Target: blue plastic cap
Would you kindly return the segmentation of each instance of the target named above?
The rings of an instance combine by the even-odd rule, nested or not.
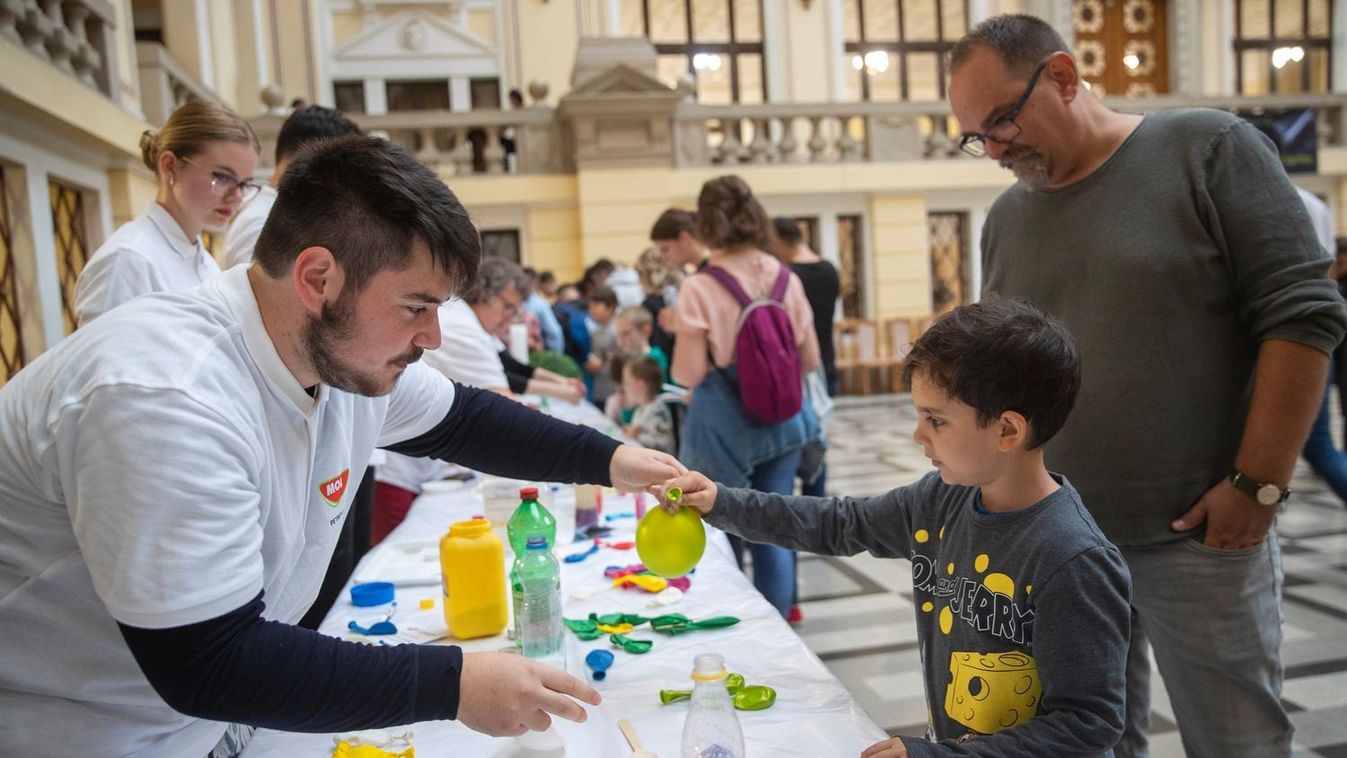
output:
[[[528,550],[544,550],[548,548],[548,543],[546,537],[539,535],[535,535],[528,538],[526,548]]]
[[[358,584],[351,587],[350,591],[352,603],[356,606],[361,607],[377,606],[394,602],[395,586],[389,582],[369,582],[371,583]]]

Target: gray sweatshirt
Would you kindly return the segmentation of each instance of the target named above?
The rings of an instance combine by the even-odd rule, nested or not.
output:
[[[1330,352],[1347,328],[1347,317],[1306,211],[1266,137],[1242,119],[1216,110],[1174,110],[1150,114],[1103,167],[1063,190],[1036,192],[1015,184],[994,202],[982,234],[986,291],[1024,298],[1063,321],[1082,347],[1083,382],[1073,413],[1045,450],[1048,467],[1069,476],[1107,536],[1118,545],[1146,545],[1181,539],[1168,525],[1232,470],[1245,423],[1259,342],[1284,339]]]
[[[1029,508],[1007,513],[988,513],[977,508],[979,489],[946,485],[934,471],[915,484],[869,499],[794,497],[721,487],[707,522],[748,539],[821,554],[850,556],[867,550],[874,556],[911,559],[918,632],[930,718],[929,739],[903,738],[911,756],[1109,756],[1123,729],[1126,660],[1130,625],[1130,579],[1119,551],[1107,541],[1068,482],[1054,475],[1062,488]]]

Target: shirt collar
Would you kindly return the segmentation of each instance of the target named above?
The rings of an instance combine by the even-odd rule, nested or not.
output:
[[[145,214],[161,233],[175,253],[184,258],[190,260],[203,252],[198,239],[189,239],[179,224],[163,206],[156,201],[150,204]]]
[[[312,416],[328,397],[329,387],[321,383],[315,396],[310,396],[284,363],[279,355],[263,321],[248,275],[249,266],[235,266],[222,273],[216,280],[226,302],[239,322],[246,348],[260,371],[274,388],[290,400],[299,411],[307,416]]]

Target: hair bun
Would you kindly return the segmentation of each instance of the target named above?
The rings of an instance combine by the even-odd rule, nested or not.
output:
[[[159,154],[157,134],[154,130],[146,130],[141,133],[139,144],[143,162],[149,169],[157,174],[157,166]]]

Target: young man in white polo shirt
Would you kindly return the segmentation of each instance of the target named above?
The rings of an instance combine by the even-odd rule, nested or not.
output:
[[[339,731],[451,718],[494,736],[547,727],[551,714],[582,721],[585,712],[569,696],[597,704],[598,694],[571,676],[513,655],[463,653],[457,647],[356,645],[294,627],[316,594],[350,502],[351,473],[362,471],[375,445],[409,454],[439,457],[513,477],[609,483],[633,490],[677,475],[683,468],[669,456],[618,445],[600,434],[542,416],[496,394],[457,385],[416,361],[440,342],[438,306],[470,281],[481,255],[479,237],[453,193],[406,152],[381,140],[354,136],[318,144],[291,164],[256,248],[256,266],[235,268],[194,290],[145,296],[98,319],[34,361],[0,391],[0,744],[15,755],[205,755],[221,745],[229,723],[305,731]]]

